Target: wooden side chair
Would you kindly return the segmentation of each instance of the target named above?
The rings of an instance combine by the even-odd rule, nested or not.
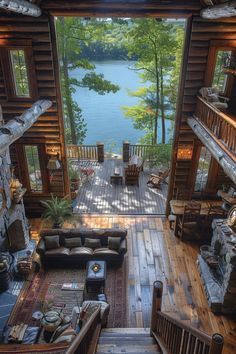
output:
[[[199,225],[200,216],[201,204],[192,200],[185,205],[184,212],[182,218],[179,219],[177,227],[177,232],[179,236],[181,239],[186,238],[186,237],[191,239],[195,237],[199,238],[200,224]]]
[[[147,183],[149,186],[149,184],[154,188],[160,188],[161,184],[165,182],[166,178],[169,176],[170,170],[171,169],[168,169],[163,172],[159,172],[158,174],[151,174],[149,179]]]
[[[128,165],[125,169],[125,184],[128,185],[139,185],[139,181],[140,167],[138,167],[135,165]]]
[[[227,213],[222,207],[218,205],[214,205],[214,203],[211,204],[205,219],[203,220],[203,224],[202,226],[206,232],[212,232],[212,227],[211,227],[213,219],[218,219],[216,218],[224,219],[227,217]]]

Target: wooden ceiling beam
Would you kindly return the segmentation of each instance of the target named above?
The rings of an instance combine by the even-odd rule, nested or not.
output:
[[[202,18],[207,19],[211,19],[226,18],[236,16],[236,1],[227,1],[227,2],[203,9],[200,14]]]
[[[20,14],[29,16],[38,17],[40,16],[42,12],[40,8],[36,5],[25,0],[0,0],[0,8],[17,13],[21,13]]]

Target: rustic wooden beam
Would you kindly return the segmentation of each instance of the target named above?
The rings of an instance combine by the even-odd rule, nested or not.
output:
[[[30,128],[40,115],[44,113],[46,110],[52,106],[52,102],[49,100],[39,100],[33,104],[32,107],[27,110],[21,115],[12,119],[7,123],[0,127],[0,154],[8,149],[9,145],[22,136],[25,131]]]
[[[236,184],[236,164],[234,160],[229,156],[227,154],[221,147],[212,137],[202,125],[195,118],[191,117],[190,116],[187,120],[188,124],[192,129],[194,132],[202,142],[205,145],[212,155],[222,167],[224,171],[235,184]]]
[[[220,18],[236,16],[236,1],[234,0],[235,1],[230,1],[220,4],[210,7],[201,10],[200,14],[202,18],[209,19],[216,19]]]
[[[38,17],[40,16],[42,12],[40,8],[36,5],[29,2],[25,0],[0,0],[0,8],[2,8],[6,10],[11,11],[25,15],[29,16]]]

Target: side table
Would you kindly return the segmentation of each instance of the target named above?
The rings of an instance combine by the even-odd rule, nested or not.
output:
[[[92,289],[93,292],[98,291],[99,293],[102,287],[104,291],[105,286],[106,274],[106,262],[104,261],[99,261],[93,260],[88,262],[87,261],[86,278],[86,290]]]

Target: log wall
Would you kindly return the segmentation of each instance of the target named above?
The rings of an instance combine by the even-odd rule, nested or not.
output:
[[[60,99],[60,93],[58,85],[59,76],[57,70],[57,61],[55,49],[55,35],[50,28],[50,17],[41,15],[38,19],[16,15],[5,14],[0,17],[0,43],[4,39],[17,41],[19,39],[28,40],[32,40],[33,58],[36,74],[36,82],[38,98],[48,98],[53,102],[53,106],[34,123],[34,125],[24,134],[22,139],[18,140],[16,144],[12,145],[11,150],[12,163],[16,166],[15,172],[23,184],[25,171],[24,160],[22,156],[22,144],[26,142],[29,144],[40,144],[46,153],[44,157],[44,166],[46,166],[50,156],[59,152],[64,168],[53,174],[51,179],[49,171],[44,171],[45,176],[48,181],[43,194],[37,195],[33,195],[28,192],[25,196],[26,209],[31,210],[38,210],[39,206],[39,200],[49,197],[52,192],[56,195],[62,196],[68,193],[67,176],[67,171],[65,167],[65,156],[64,137]],[[6,77],[4,77],[2,68],[0,66],[0,100],[3,110],[3,115],[5,122],[11,119],[13,116],[21,114],[24,110],[32,105],[33,101],[21,98],[21,100],[8,100],[5,83]]]
[[[191,27],[191,33],[188,53],[183,70],[183,74],[185,78],[183,85],[183,102],[179,110],[179,116],[177,120],[175,135],[175,141],[173,155],[173,173],[171,177],[168,199],[171,199],[173,190],[181,186],[187,186],[193,191],[196,173],[196,164],[199,154],[199,145],[203,144],[201,143],[186,122],[188,116],[192,116],[196,106],[196,97],[200,88],[207,84],[208,79],[207,72],[207,66],[210,43],[213,40],[236,40],[236,18],[212,20],[205,20],[197,16],[193,16]],[[179,144],[194,144],[192,161],[177,161],[177,150]],[[220,167],[215,174],[215,187],[212,186],[212,192],[216,190],[224,181],[228,183],[228,179],[223,174]]]

